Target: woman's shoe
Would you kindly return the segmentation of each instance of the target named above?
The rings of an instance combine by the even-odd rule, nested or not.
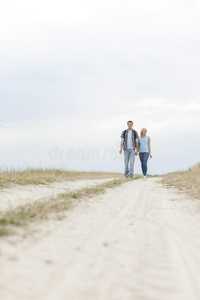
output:
[[[143,180],[147,180],[146,176],[143,176]]]

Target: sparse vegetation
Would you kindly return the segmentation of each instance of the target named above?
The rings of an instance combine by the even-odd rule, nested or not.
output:
[[[103,183],[90,188],[84,188],[75,192],[60,194],[55,198],[51,198],[46,201],[39,201],[32,204],[28,204],[17,208],[12,210],[10,210],[0,214],[0,236],[6,235],[12,232],[12,226],[20,226],[28,224],[29,222],[47,218],[50,213],[57,213],[61,211],[66,210],[70,208],[74,202],[74,199],[79,200],[85,198],[91,197],[97,194],[104,193],[108,189],[116,187],[128,181],[135,180],[142,177],[139,175],[132,179],[131,178],[125,179],[124,177],[120,179],[115,179],[109,182]]]
[[[44,184],[57,181],[73,180],[92,179],[109,178],[111,177],[116,178],[123,177],[123,175],[119,173],[105,172],[90,172],[72,171],[53,168],[44,169],[40,168],[27,168],[23,170],[17,170],[13,169],[7,170],[0,170],[0,187],[7,187],[13,184],[25,185],[30,184]]]
[[[198,199],[200,198],[200,163],[197,164],[191,167],[186,171],[175,172],[160,176],[163,178],[162,182],[168,186],[172,186],[177,188],[185,192],[191,196]]]

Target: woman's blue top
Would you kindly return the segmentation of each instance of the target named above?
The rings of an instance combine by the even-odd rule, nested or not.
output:
[[[146,136],[143,140],[140,136],[139,139],[139,152],[149,152],[148,145],[148,136]]]

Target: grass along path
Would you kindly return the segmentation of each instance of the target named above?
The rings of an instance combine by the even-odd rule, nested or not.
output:
[[[165,175],[162,175],[162,183],[163,183],[168,187],[174,187],[179,189],[179,190],[184,192],[190,196],[196,198],[196,199],[200,199],[200,163],[199,163],[188,169],[190,170],[186,171],[183,171],[170,173]]]
[[[89,179],[97,179],[113,177],[123,177],[123,175],[119,173],[109,172],[90,172],[72,171],[53,168],[44,169],[40,168],[29,168],[29,167],[24,170],[17,170],[13,169],[7,170],[0,170],[0,187],[8,187],[14,184],[24,185],[31,184],[44,184],[59,181]]]
[[[20,226],[24,226],[30,222],[42,219],[47,218],[50,213],[57,213],[63,210],[70,209],[73,204],[75,199],[79,200],[82,198],[86,198],[91,197],[97,194],[105,193],[107,189],[110,189],[120,185],[130,180],[135,180],[141,178],[141,176],[136,176],[132,179],[124,179],[126,178],[119,179],[115,179],[90,188],[83,188],[76,192],[71,192],[67,193],[59,194],[59,196],[55,198],[51,198],[46,201],[38,201],[31,204],[23,205],[25,206],[20,206],[15,209],[7,211],[4,213],[0,213],[0,236],[6,235],[14,233],[13,227]]]

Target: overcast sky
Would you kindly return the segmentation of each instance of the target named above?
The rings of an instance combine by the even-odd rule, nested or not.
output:
[[[124,172],[123,155],[118,154],[121,132],[127,127],[126,122],[133,119],[135,129],[140,133],[141,127],[146,127],[151,138],[153,159],[148,162],[150,174],[159,174],[186,169],[199,161],[200,145],[200,83],[200,2],[196,0],[153,0],[149,1],[121,0],[97,0],[52,1],[36,0],[32,2],[26,1],[2,0],[0,14],[0,99],[1,103],[0,116],[1,168],[48,167],[60,167],[72,170],[86,170]],[[136,157],[135,173],[141,173],[139,158]]]

